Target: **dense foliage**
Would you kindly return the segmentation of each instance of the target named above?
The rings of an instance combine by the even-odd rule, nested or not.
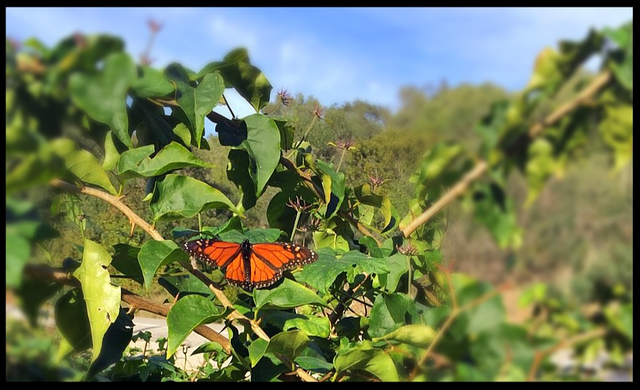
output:
[[[578,373],[561,374],[548,357],[561,348],[573,348],[587,361],[606,349],[612,363],[620,363],[632,346],[632,296],[630,283],[604,283],[596,311],[587,312],[549,293],[546,284],[535,284],[518,298],[519,306],[531,308],[533,315],[525,321],[510,321],[501,295],[513,287],[505,283],[496,287],[453,270],[444,248],[449,220],[444,209],[460,196],[462,209],[485,228],[498,247],[523,256],[531,236],[550,234],[524,230],[517,217],[520,204],[535,205],[553,175],[569,174],[582,155],[606,155],[614,173],[625,170],[632,157],[632,23],[614,29],[592,30],[582,42],[562,42],[558,51],[548,48],[539,55],[528,87],[510,97],[495,86],[447,88],[428,93],[406,88],[403,109],[395,115],[363,101],[322,109],[318,102],[279,89],[272,100],[272,85],[241,48],[195,72],[176,62],[163,69],[133,62],[118,37],[73,35],[50,49],[34,38],[18,46],[7,39],[7,182],[7,287],[13,288],[33,326],[38,323],[38,309],[46,302],[52,303],[59,342],[55,361],[62,362],[90,350],[84,379],[141,380],[385,380],[509,380],[579,378]],[[198,270],[179,246],[190,237],[213,235],[228,241],[294,241],[313,248],[320,256],[316,262],[289,273],[275,286],[250,292],[227,285],[220,270]],[[169,334],[161,355],[136,357],[128,347],[133,337],[132,318],[140,310],[166,317]],[[175,367],[175,353],[193,330],[212,341],[197,350],[208,357],[206,366],[191,375]],[[235,89],[256,111],[242,119],[220,114],[228,89]],[[595,54],[601,55],[602,66],[598,75],[579,75],[580,66]],[[629,260],[630,245],[591,252]],[[145,291],[164,289],[174,300],[161,304],[150,299]],[[510,193],[514,171],[526,182],[526,194]],[[226,339],[202,325],[222,321],[228,326]],[[205,120],[215,123],[216,137],[205,138]]]

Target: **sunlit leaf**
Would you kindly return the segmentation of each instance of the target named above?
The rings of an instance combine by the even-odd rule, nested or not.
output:
[[[140,69],[141,77],[136,78],[132,83],[131,86],[135,91],[138,97],[164,97],[175,90],[174,84],[167,80],[164,76],[161,71],[141,64]]]
[[[314,292],[298,283],[285,278],[281,284],[274,288],[261,290],[256,288],[253,292],[253,295],[256,307],[259,310],[267,308],[292,308],[308,304],[314,304],[323,306],[327,305],[325,301]]]
[[[527,198],[524,204],[529,205],[535,201],[546,183],[548,178],[553,175],[557,168],[557,164],[553,155],[553,148],[550,142],[543,138],[538,138],[529,145],[528,154],[528,159],[526,165],[526,173],[528,188]]]
[[[210,165],[193,155],[188,149],[176,142],[172,142],[163,148],[152,158],[146,152],[150,151],[153,152],[153,145],[149,145],[141,148],[132,149],[123,153],[119,162],[117,172],[124,177],[147,177],[158,176],[171,171],[187,167],[205,167]],[[129,159],[128,154],[135,153],[138,149],[143,149],[144,153]],[[143,156],[141,160],[138,159]]]
[[[115,252],[113,256],[111,265],[117,270],[132,280],[142,285],[144,282],[143,274],[138,261],[138,255],[140,251],[140,248],[131,246],[126,244],[116,244],[114,247]]]
[[[404,255],[400,253],[396,253],[391,256],[386,258],[386,262],[389,269],[389,273],[385,275],[386,280],[384,284],[386,288],[389,292],[395,292],[398,286],[400,280],[402,276],[406,274],[409,270],[409,259]]]
[[[250,64],[248,54],[246,48],[239,48],[233,50],[226,55],[222,62],[214,62],[207,65],[194,77],[197,79],[215,71],[219,71],[225,81],[226,87],[232,87],[253,106],[257,113],[269,102],[272,87],[264,74],[256,67]]]
[[[96,75],[92,75],[79,73],[72,75],[69,81],[69,87],[73,101],[93,119],[97,121],[108,125],[120,141],[128,147],[132,147],[129,131],[126,101],[126,92],[136,76],[135,66],[129,55],[122,53],[111,54],[104,61],[103,71]]]
[[[182,66],[174,63],[167,67],[164,74],[170,79],[176,83],[177,89],[177,97],[176,99],[183,114],[187,120],[187,124],[191,130],[198,147],[200,147],[202,137],[204,130],[204,119],[218,103],[224,91],[224,82],[219,73],[211,73],[204,76],[198,85],[194,88],[189,81],[188,76]]]
[[[233,149],[229,151],[228,157],[229,161],[227,168],[227,178],[237,186],[239,198],[237,208],[240,210],[245,211],[255,206],[257,199],[254,181],[248,173],[250,169],[250,157],[247,152],[242,150]]]
[[[56,301],[54,312],[56,327],[63,342],[58,350],[57,359],[59,361],[69,353],[73,351],[79,352],[90,348],[92,344],[91,329],[87,313],[87,306],[81,289],[77,288],[69,291]]]
[[[393,294],[380,294],[376,297],[369,318],[369,325],[368,334],[372,337],[381,337],[397,329],[405,323],[405,314],[409,306],[409,300],[406,295],[397,293]]]
[[[247,127],[247,138],[239,147],[247,152],[251,158],[249,166],[249,174],[252,178],[256,187],[256,197],[261,194],[267,182],[271,176],[279,162],[280,156],[280,133],[274,121],[263,115],[255,114],[242,118]]]
[[[87,312],[91,326],[91,334],[93,349],[92,362],[96,360],[102,348],[102,340],[110,325],[115,322],[119,314],[121,294],[120,287],[112,285],[107,267],[111,262],[111,257],[101,245],[85,238],[82,265],[72,274],[81,282],[82,290],[87,308]]]
[[[364,273],[373,274],[385,274],[389,272],[388,267],[384,259],[370,257],[358,251],[351,251],[337,258],[335,252],[327,247],[317,250],[319,257],[317,261],[304,267],[302,271],[297,275],[297,279],[317,289],[322,293],[326,293],[331,285],[339,275],[345,272],[349,282],[353,282],[356,276]]]
[[[325,218],[328,219],[337,213],[344,199],[345,191],[345,175],[341,172],[336,172],[332,164],[328,164],[321,160],[316,160],[317,167],[322,174],[322,185],[325,192],[325,202],[327,203],[326,207]]]
[[[412,325],[411,324],[402,326],[394,331],[383,336],[371,339],[374,341],[384,340],[391,341],[395,341],[415,346],[421,348],[426,348],[434,339],[436,335],[436,331],[431,327],[427,325],[418,325],[420,324]]]
[[[159,268],[164,265],[169,264],[175,261],[179,262],[188,260],[189,256],[171,240],[160,241],[150,240],[145,243],[140,249],[138,255],[138,259],[144,280],[144,285],[147,290],[150,286],[152,281]]]
[[[171,308],[167,316],[168,337],[167,352],[167,357],[171,357],[177,350],[190,333],[198,326],[204,324],[213,322],[223,317],[227,314],[225,310],[217,306],[210,300],[199,295],[192,294],[179,299]]]
[[[599,128],[605,142],[614,151],[614,172],[620,171],[632,158],[633,142],[633,107],[630,105],[605,105],[606,118],[600,123]]]
[[[104,169],[93,154],[88,151],[82,149],[78,149],[77,145],[72,141],[68,139],[58,139],[52,144],[59,156],[64,159],[67,169],[72,173],[80,180],[85,183],[95,185],[105,189],[113,195],[117,193]]]
[[[226,196],[220,191],[198,180],[182,175],[168,174],[163,180],[157,183],[153,198],[150,205],[155,221],[188,218],[194,217],[199,213],[206,210],[215,208],[220,209],[226,209],[239,214],[240,213]]]
[[[309,336],[314,336],[324,338],[329,337],[330,327],[330,323],[328,317],[320,317],[310,316],[277,310],[268,310],[260,312],[261,323],[266,324],[270,324],[284,331],[292,329],[298,329],[304,332]]]
[[[334,359],[334,366],[337,374],[343,372],[351,370],[363,370],[369,372],[377,377],[382,381],[395,382],[399,381],[397,369],[390,356],[380,349],[358,349],[356,348],[343,353],[338,354]]]

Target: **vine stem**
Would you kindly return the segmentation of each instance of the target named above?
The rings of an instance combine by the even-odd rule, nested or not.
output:
[[[99,190],[84,186],[80,187],[66,182],[59,179],[54,179],[49,182],[49,184],[67,192],[76,193],[81,193],[101,199],[115,207],[123,213],[128,218],[131,223],[139,226],[154,239],[160,241],[164,240],[161,234],[150,224],[140,217],[117,197]]]
[[[453,285],[451,281],[450,271],[444,269],[438,265],[445,275],[449,289],[452,302],[452,311],[450,315],[437,333],[425,352],[416,365],[409,378],[411,382],[417,375],[420,369],[431,355],[433,350],[448,329],[454,321],[460,314],[469,309],[474,307],[499,294],[512,286],[508,283],[507,283],[473,300],[461,307],[459,306]]]
[[[606,329],[602,328],[598,328],[593,330],[592,330],[561,341],[557,344],[544,350],[535,352],[534,359],[527,377],[527,381],[533,381],[538,370],[538,368],[544,357],[557,351],[562,348],[583,342],[595,338],[604,336],[606,333]]]
[[[226,97],[223,93],[222,96],[222,97],[225,103],[225,104],[229,111],[233,119],[234,118],[235,120],[236,116],[235,113],[233,111],[230,106]]]
[[[290,237],[290,241],[293,242],[294,238],[298,225],[301,214],[301,210],[297,210],[296,216],[293,227]]]
[[[488,170],[489,166],[486,161],[480,160],[476,164],[467,174],[437,201],[409,224],[401,230],[405,238],[410,236],[418,227],[425,223],[446,206],[459,196],[463,194],[471,183],[484,175]],[[534,138],[541,134],[544,129],[556,123],[562,118],[589,100],[604,87],[611,79],[611,74],[608,70],[599,75],[579,94],[576,97],[565,103],[541,121],[536,123],[530,128],[525,136],[529,138]]]
[[[347,151],[346,147],[345,149],[342,150],[342,153],[340,159],[336,168],[336,172],[339,172],[345,156]]]

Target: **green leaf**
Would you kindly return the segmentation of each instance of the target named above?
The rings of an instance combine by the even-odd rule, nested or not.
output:
[[[49,282],[27,277],[22,280],[19,287],[15,290],[16,296],[19,296],[20,307],[29,321],[30,325],[33,327],[38,327],[38,319],[40,315],[40,309],[42,304],[54,296],[63,286],[60,284],[53,282]]]
[[[401,326],[405,324],[405,314],[409,307],[409,300],[406,295],[397,293],[391,294],[380,293],[376,298],[370,313],[368,334],[372,337],[381,337],[397,329]]]
[[[528,194],[524,205],[530,205],[535,201],[542,190],[548,178],[554,174],[558,167],[553,155],[553,147],[550,142],[543,138],[538,138],[530,144],[528,151],[528,157],[526,165],[526,175],[528,187]]]
[[[444,306],[432,307],[423,307],[421,315],[424,324],[428,325],[433,328],[437,328],[445,318],[449,316],[451,312],[451,308],[448,306],[442,305]]]
[[[318,249],[327,247],[342,253],[348,252],[351,248],[350,244],[353,240],[353,233],[348,223],[338,218],[333,218],[325,227],[324,229],[313,233],[313,237],[315,246]]]
[[[188,261],[189,257],[187,254],[172,241],[168,240],[160,241],[151,240],[144,243],[138,254],[138,259],[144,280],[144,285],[147,290],[150,286],[152,281],[159,268],[164,265],[169,264],[175,261],[181,262]]]
[[[102,341],[105,334],[110,325],[115,322],[119,314],[121,295],[120,287],[112,286],[107,266],[111,263],[111,257],[101,245],[85,238],[84,243],[83,259],[81,265],[73,274],[81,283],[90,323],[93,349],[92,362],[96,360],[102,348]]]
[[[492,298],[484,300],[483,302],[460,313],[450,328],[452,334],[464,337],[473,337],[485,331],[493,331],[497,327],[504,322],[505,311],[501,297],[497,295]],[[492,286],[487,283],[480,283],[464,275],[458,274],[452,274],[452,280],[457,296],[459,306],[463,306],[485,296],[493,290]]]
[[[136,77],[136,71],[135,66],[129,55],[122,53],[115,53],[105,58],[103,70],[98,75],[80,74],[80,73],[72,75],[69,80],[69,87],[72,100],[93,119],[101,123],[107,124],[120,141],[131,149],[133,145],[128,131],[129,127],[125,97],[127,90]]]
[[[205,66],[195,77],[199,78],[211,72],[218,71],[223,77],[227,87],[234,87],[238,93],[248,101],[254,108],[258,112],[269,102],[272,86],[262,72],[256,67],[250,64],[248,54],[246,48],[239,48],[233,50],[226,55],[222,62],[214,62]]]
[[[211,341],[213,342],[208,342],[201,345],[194,350],[191,354],[192,355],[200,354],[205,353],[217,353],[224,354],[224,349],[219,343]]]
[[[253,296],[257,310],[276,308],[292,308],[308,304],[315,304],[325,306],[328,304],[313,291],[289,279],[284,278],[280,285],[271,289],[254,289]]]
[[[104,159],[101,167],[105,170],[110,170],[115,168],[117,164],[120,157],[120,153],[116,146],[116,138],[111,130],[105,135],[105,143],[104,147],[105,153]]]
[[[459,144],[453,144],[439,143],[429,150],[423,157],[420,167],[410,176],[409,181],[416,185],[416,198],[422,203],[425,199],[431,202],[439,198],[440,192],[439,188],[441,184],[446,184],[455,180],[455,174],[452,178],[452,173],[450,168],[463,154],[463,147]]]
[[[327,361],[326,357],[322,353],[322,349],[315,340],[312,340],[302,352],[298,355],[294,361],[303,369],[325,374],[332,370],[333,366],[332,362]]]
[[[179,295],[181,297],[192,294],[197,294],[210,299],[214,299],[215,296],[211,290],[200,280],[196,277],[190,274],[184,275],[174,275],[159,277],[158,283],[168,291],[173,296]]]
[[[175,90],[174,84],[165,78],[161,71],[158,70],[145,65],[141,65],[140,70],[141,76],[134,80],[131,86],[135,91],[138,97],[144,98],[149,97],[163,97],[171,93]]]
[[[507,197],[502,186],[495,182],[475,182],[473,185],[474,191],[463,201],[463,205],[467,210],[471,209],[476,220],[483,224],[488,230],[501,248],[518,248],[522,242],[522,229],[518,227],[516,219],[515,208],[511,199]]]
[[[237,207],[240,210],[245,211],[255,206],[257,199],[254,181],[248,173],[250,169],[250,159],[249,155],[246,151],[231,149],[228,155],[229,164],[227,166],[227,178],[237,186],[239,199]]]
[[[7,166],[6,181],[6,194],[10,194],[16,191],[47,183],[53,178],[63,175],[66,171],[63,160],[55,153],[55,149],[49,144],[39,149],[36,153],[29,153],[12,167]]]
[[[426,348],[434,340],[436,333],[434,329],[430,326],[417,324],[413,325],[412,324],[402,326],[394,331],[382,337],[377,337],[372,339],[374,342],[382,340],[395,341],[421,348]]]
[[[191,129],[193,139],[195,139],[199,148],[204,130],[204,117],[209,114],[218,103],[224,91],[224,82],[221,76],[217,73],[211,73],[204,76],[200,82],[195,88],[191,86],[186,72],[182,66],[174,63],[168,66],[165,71],[165,75],[176,83],[177,89],[177,100],[179,107],[186,118],[188,127]]]
[[[250,155],[249,174],[255,184],[255,193],[258,197],[262,192],[266,184],[269,180],[280,160],[280,132],[276,124],[271,118],[258,114],[254,114],[243,118],[247,128],[247,138],[237,147],[244,150]]]
[[[409,259],[404,255],[400,253],[396,253],[391,256],[386,258],[386,262],[389,270],[389,272],[386,276],[386,281],[384,284],[386,288],[389,292],[395,292],[398,286],[401,277],[406,274],[409,270]]]
[[[312,192],[308,188],[299,186],[301,187],[293,187],[290,189],[284,189],[273,196],[267,208],[267,220],[270,226],[278,228],[286,232],[290,232],[292,231],[296,216],[296,211],[287,205],[290,199],[295,199],[296,196],[303,200],[308,204],[313,204],[316,199]]]
[[[333,250],[329,248],[322,248],[317,251],[319,258],[317,261],[304,267],[302,271],[297,275],[297,279],[317,289],[320,293],[325,294],[338,276],[346,271],[348,281],[353,282],[356,276],[364,273],[373,274],[388,274],[389,270],[385,260],[380,258],[372,258],[358,251],[351,251],[338,258]]]
[[[282,119],[278,118],[279,119],[273,119],[278,128],[280,132],[280,148],[285,151],[290,150],[293,146],[293,141],[295,130],[294,126],[287,120],[283,118]]]
[[[394,222],[392,219],[393,215],[391,201],[385,196],[383,196],[373,193],[369,184],[364,184],[355,188],[354,192],[359,202],[365,205],[373,206],[381,212],[384,218],[384,224],[381,230],[383,232],[390,230],[397,221],[397,217]]]
[[[390,356],[380,349],[375,348],[373,349],[353,349],[346,352],[338,354],[334,359],[334,366],[337,374],[347,371],[359,369],[369,372],[383,381],[392,382],[398,382],[399,378],[396,367]]]
[[[152,158],[148,157],[151,153],[146,154],[149,151],[153,152],[154,148],[152,144],[141,148],[132,149],[123,153],[120,161],[118,165],[117,173],[127,178],[136,177],[148,177],[159,176],[167,172],[187,167],[206,167],[210,165],[194,156],[188,149],[176,142],[172,142],[163,148]],[[139,149],[141,149],[145,152],[133,152]],[[133,154],[131,159],[128,154]],[[145,153],[146,156],[139,160]]]
[[[171,308],[167,316],[168,337],[167,350],[167,357],[171,357],[177,350],[190,333],[198,326],[204,324],[213,322],[225,316],[227,311],[218,307],[210,300],[199,295],[192,294],[179,299]]]
[[[69,291],[56,301],[54,312],[55,318],[55,323],[59,334],[64,343],[59,349],[57,359],[59,361],[71,351],[79,352],[90,348],[92,344],[91,329],[87,312],[87,306],[81,289],[77,288]]]
[[[633,339],[633,306],[632,302],[618,307],[613,305],[606,307],[604,311],[605,316],[614,329],[615,329],[623,335],[627,337],[632,343]]]
[[[605,142],[614,151],[614,172],[618,172],[632,160],[633,144],[633,105],[625,104],[617,105],[609,104],[605,106],[605,119],[600,123],[599,128]]]
[[[244,231],[241,219],[237,216],[233,216],[224,223],[220,225],[213,227],[206,227],[208,226],[203,227],[203,231],[209,232],[213,235],[218,235],[226,232],[233,231],[237,231],[242,233]]]
[[[265,352],[283,355],[293,360],[304,350],[310,341],[309,337],[304,332],[297,330],[293,330],[291,331],[282,332],[271,337]]]
[[[28,240],[16,233],[6,233],[6,286],[9,288],[16,288],[21,285],[22,279],[23,269],[29,258],[31,250],[31,246]]]
[[[115,363],[121,360],[124,352],[131,342],[134,325],[131,319],[126,313],[125,309],[120,309],[120,312],[115,322],[110,325],[104,336],[103,343],[100,355],[91,365],[86,375],[85,380],[90,380],[98,373]]]
[[[135,247],[125,244],[116,244],[114,247],[115,252],[113,256],[111,265],[120,272],[138,283],[142,285],[144,282],[144,278],[138,260],[138,255],[140,251],[140,248]]]
[[[173,133],[182,141],[184,145],[191,145],[191,134],[188,127],[183,123],[178,123],[173,129]]]
[[[518,307],[523,308],[533,304],[542,302],[546,298],[547,294],[547,285],[543,283],[535,283],[523,291],[518,300]]]
[[[251,367],[255,367],[256,365],[264,355],[267,349],[269,342],[263,339],[259,338],[251,343],[248,347],[250,363],[251,363]]]
[[[335,171],[332,164],[328,164],[321,160],[316,160],[317,167],[321,174],[322,184],[325,194],[325,201],[327,204],[325,215],[327,220],[337,213],[344,199],[345,191],[345,177],[344,173]]]
[[[130,149],[122,153],[117,163],[116,172],[117,174],[121,175],[128,171],[131,171],[137,166],[144,160],[153,154],[155,150],[155,145],[147,145]],[[131,175],[131,177],[135,177],[135,175]]]
[[[96,185],[109,191],[112,195],[116,195],[117,193],[104,169],[99,163],[94,155],[86,150],[77,150],[77,145],[72,141],[68,139],[59,139],[51,143],[59,156],[64,159],[67,169],[72,173],[80,180],[85,183]]]
[[[151,210],[154,216],[154,221],[162,221],[194,217],[199,213],[209,209],[226,209],[238,214],[242,214],[233,205],[231,201],[220,191],[202,182],[187,176],[172,174],[167,174],[165,179],[157,183],[153,198],[150,204]]]
[[[274,228],[268,228],[266,229],[252,229],[245,232],[245,236],[248,238],[251,243],[274,242],[279,240],[285,234],[282,230]]]
[[[143,98],[136,97],[132,100],[130,112],[130,118],[132,125],[136,130],[136,136],[138,141],[138,145],[148,145],[152,144],[160,148],[177,139],[174,130],[179,119],[174,116],[166,116],[163,108],[158,106]],[[172,112],[174,114],[177,110]]]
[[[277,310],[268,310],[260,312],[259,318],[262,324],[269,324],[285,331],[292,329],[298,329],[304,332],[309,336],[314,336],[323,338],[327,338],[330,333],[330,323],[328,317],[322,317],[310,316]]]
[[[608,64],[611,68],[618,81],[622,86],[631,91],[633,90],[633,26],[632,22],[628,22],[616,29],[605,28],[602,34],[610,39],[618,45],[618,49],[611,55],[612,59]]]
[[[564,76],[559,66],[561,55],[555,50],[549,47],[545,47],[538,55],[535,62],[534,71],[526,87],[525,91],[529,92],[538,89],[542,90],[549,94],[554,93],[564,80]]]

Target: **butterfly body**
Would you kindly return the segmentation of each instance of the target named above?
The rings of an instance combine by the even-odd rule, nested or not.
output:
[[[317,260],[318,256],[314,251],[293,243],[278,242],[272,243],[259,243],[251,244],[248,239],[241,243],[227,242],[214,238],[209,239],[200,239],[184,243],[184,250],[193,257],[209,265],[222,270],[230,284],[238,286],[250,291],[256,288],[266,288],[281,279],[284,270],[311,263]]]

